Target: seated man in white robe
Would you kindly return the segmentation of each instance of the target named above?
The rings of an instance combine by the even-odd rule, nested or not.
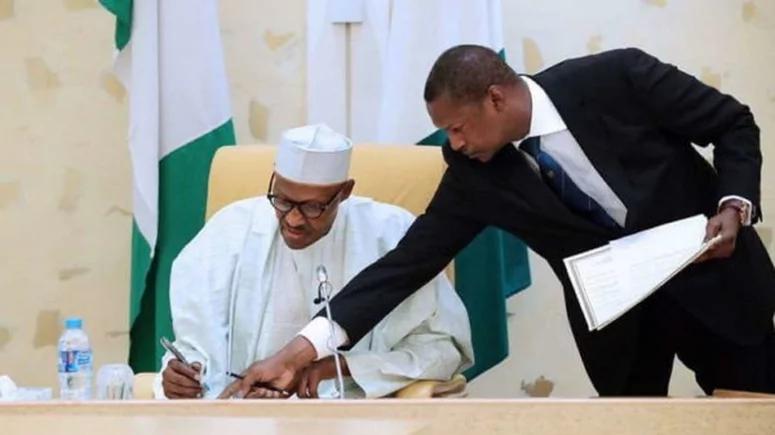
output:
[[[363,197],[351,196],[355,181],[348,177],[352,145],[348,139],[323,125],[295,128],[286,132],[279,147],[267,195],[239,201],[219,211],[177,257],[171,271],[170,298],[176,345],[190,365],[184,364],[168,352],[162,359],[162,369],[154,388],[157,397],[178,398],[216,397],[233,379],[229,373],[240,373],[254,362],[272,355],[299,332],[323,306],[319,303],[317,267],[324,265],[334,293],[364,268],[392,249],[415,219],[407,210]],[[418,379],[447,380],[473,363],[469,322],[465,308],[446,276],[441,274],[399,306],[349,351],[339,353],[347,398],[388,396]],[[300,397],[335,397],[336,367],[332,356],[314,363],[305,373],[298,391],[281,393],[256,386],[246,397],[286,397],[295,392]]]

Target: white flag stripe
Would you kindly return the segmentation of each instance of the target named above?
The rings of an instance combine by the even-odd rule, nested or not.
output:
[[[346,48],[345,29],[343,25],[332,25],[326,18],[326,13],[328,0],[307,1],[307,124],[325,123],[335,130],[346,135],[347,116],[346,89],[345,54]]]
[[[164,0],[158,2],[160,10],[160,57],[161,149],[161,157],[206,134],[228,121],[232,117],[218,19],[219,13],[217,0]]]
[[[132,164],[134,216],[141,233],[153,251],[156,242],[158,227],[159,162],[168,154],[219,127],[230,119],[231,114],[225,68],[218,21],[218,0],[134,0],[131,41],[118,55],[114,69],[129,93],[129,145]]]
[[[160,112],[158,94],[159,85],[158,66],[159,26],[157,5],[155,1],[143,0],[135,0],[133,7],[133,17],[130,43],[119,53],[115,67],[117,75],[124,84],[129,96],[129,129],[128,138],[132,167],[133,193],[133,211],[135,220],[141,233],[148,243],[153,253],[157,236],[158,208],[158,190],[159,132]]]
[[[465,43],[485,45],[499,51],[503,48],[500,0],[365,0],[364,22],[352,25],[350,33],[351,70],[350,83],[346,82],[345,61],[346,43],[343,25],[329,23],[326,18],[326,0],[308,3],[308,122],[326,122],[343,132],[348,115],[352,121],[352,139],[357,142],[367,141],[394,144],[414,143],[436,130],[427,114],[422,96],[425,79],[433,62],[446,48]],[[352,114],[346,114],[347,104],[340,103],[350,87]]]

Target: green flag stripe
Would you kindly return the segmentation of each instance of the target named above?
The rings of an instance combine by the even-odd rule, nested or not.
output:
[[[145,282],[151,262],[151,250],[148,242],[142,234],[135,220],[133,219],[131,242],[131,260],[130,283],[130,314],[129,325],[133,325],[140,311],[140,302],[146,287]]]
[[[475,365],[464,373],[469,381],[504,360],[509,355],[509,347],[506,302],[506,298],[529,286],[531,279],[529,271],[526,247],[521,241],[510,234],[493,227],[488,227],[481,233],[462,251],[455,257],[455,286],[468,311],[471,327],[475,359]]]
[[[132,22],[133,0],[100,0],[100,3],[109,11],[116,16],[115,43],[118,50],[122,49],[126,46],[130,39]]]
[[[158,371],[163,352],[158,340],[162,336],[173,338],[169,299],[169,281],[172,262],[185,245],[194,237],[204,224],[209,172],[213,155],[219,147],[236,143],[232,120],[166,156],[159,162],[159,225],[157,246],[146,282],[146,290],[139,301],[133,301],[133,305],[138,305],[141,309],[131,330],[130,363],[135,371]]]

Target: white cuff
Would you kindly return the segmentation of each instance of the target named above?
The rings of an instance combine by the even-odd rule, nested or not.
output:
[[[300,335],[307,339],[313,346],[317,354],[317,360],[333,355],[334,351],[340,347],[348,343],[349,339],[344,329],[335,322],[332,322],[333,328],[333,338],[331,335],[331,328],[327,319],[323,317],[316,317],[300,331],[298,335]]]
[[[746,211],[745,215],[741,217],[742,225],[747,226],[751,225],[751,221],[753,212],[753,206],[751,202],[747,199],[740,196],[734,195],[729,195],[720,199],[718,206],[719,209],[725,201],[733,199],[741,201],[746,204]]]

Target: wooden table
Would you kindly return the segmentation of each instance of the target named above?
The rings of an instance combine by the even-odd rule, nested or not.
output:
[[[0,435],[106,434],[111,435],[138,434],[209,434],[230,435],[253,434],[456,434],[474,435],[487,434],[589,434],[593,435],[672,434],[775,435],[775,400],[759,399],[607,399],[569,400],[559,399],[481,400],[470,399],[388,400],[362,401],[265,401],[99,402],[75,403],[53,402],[0,404]]]

